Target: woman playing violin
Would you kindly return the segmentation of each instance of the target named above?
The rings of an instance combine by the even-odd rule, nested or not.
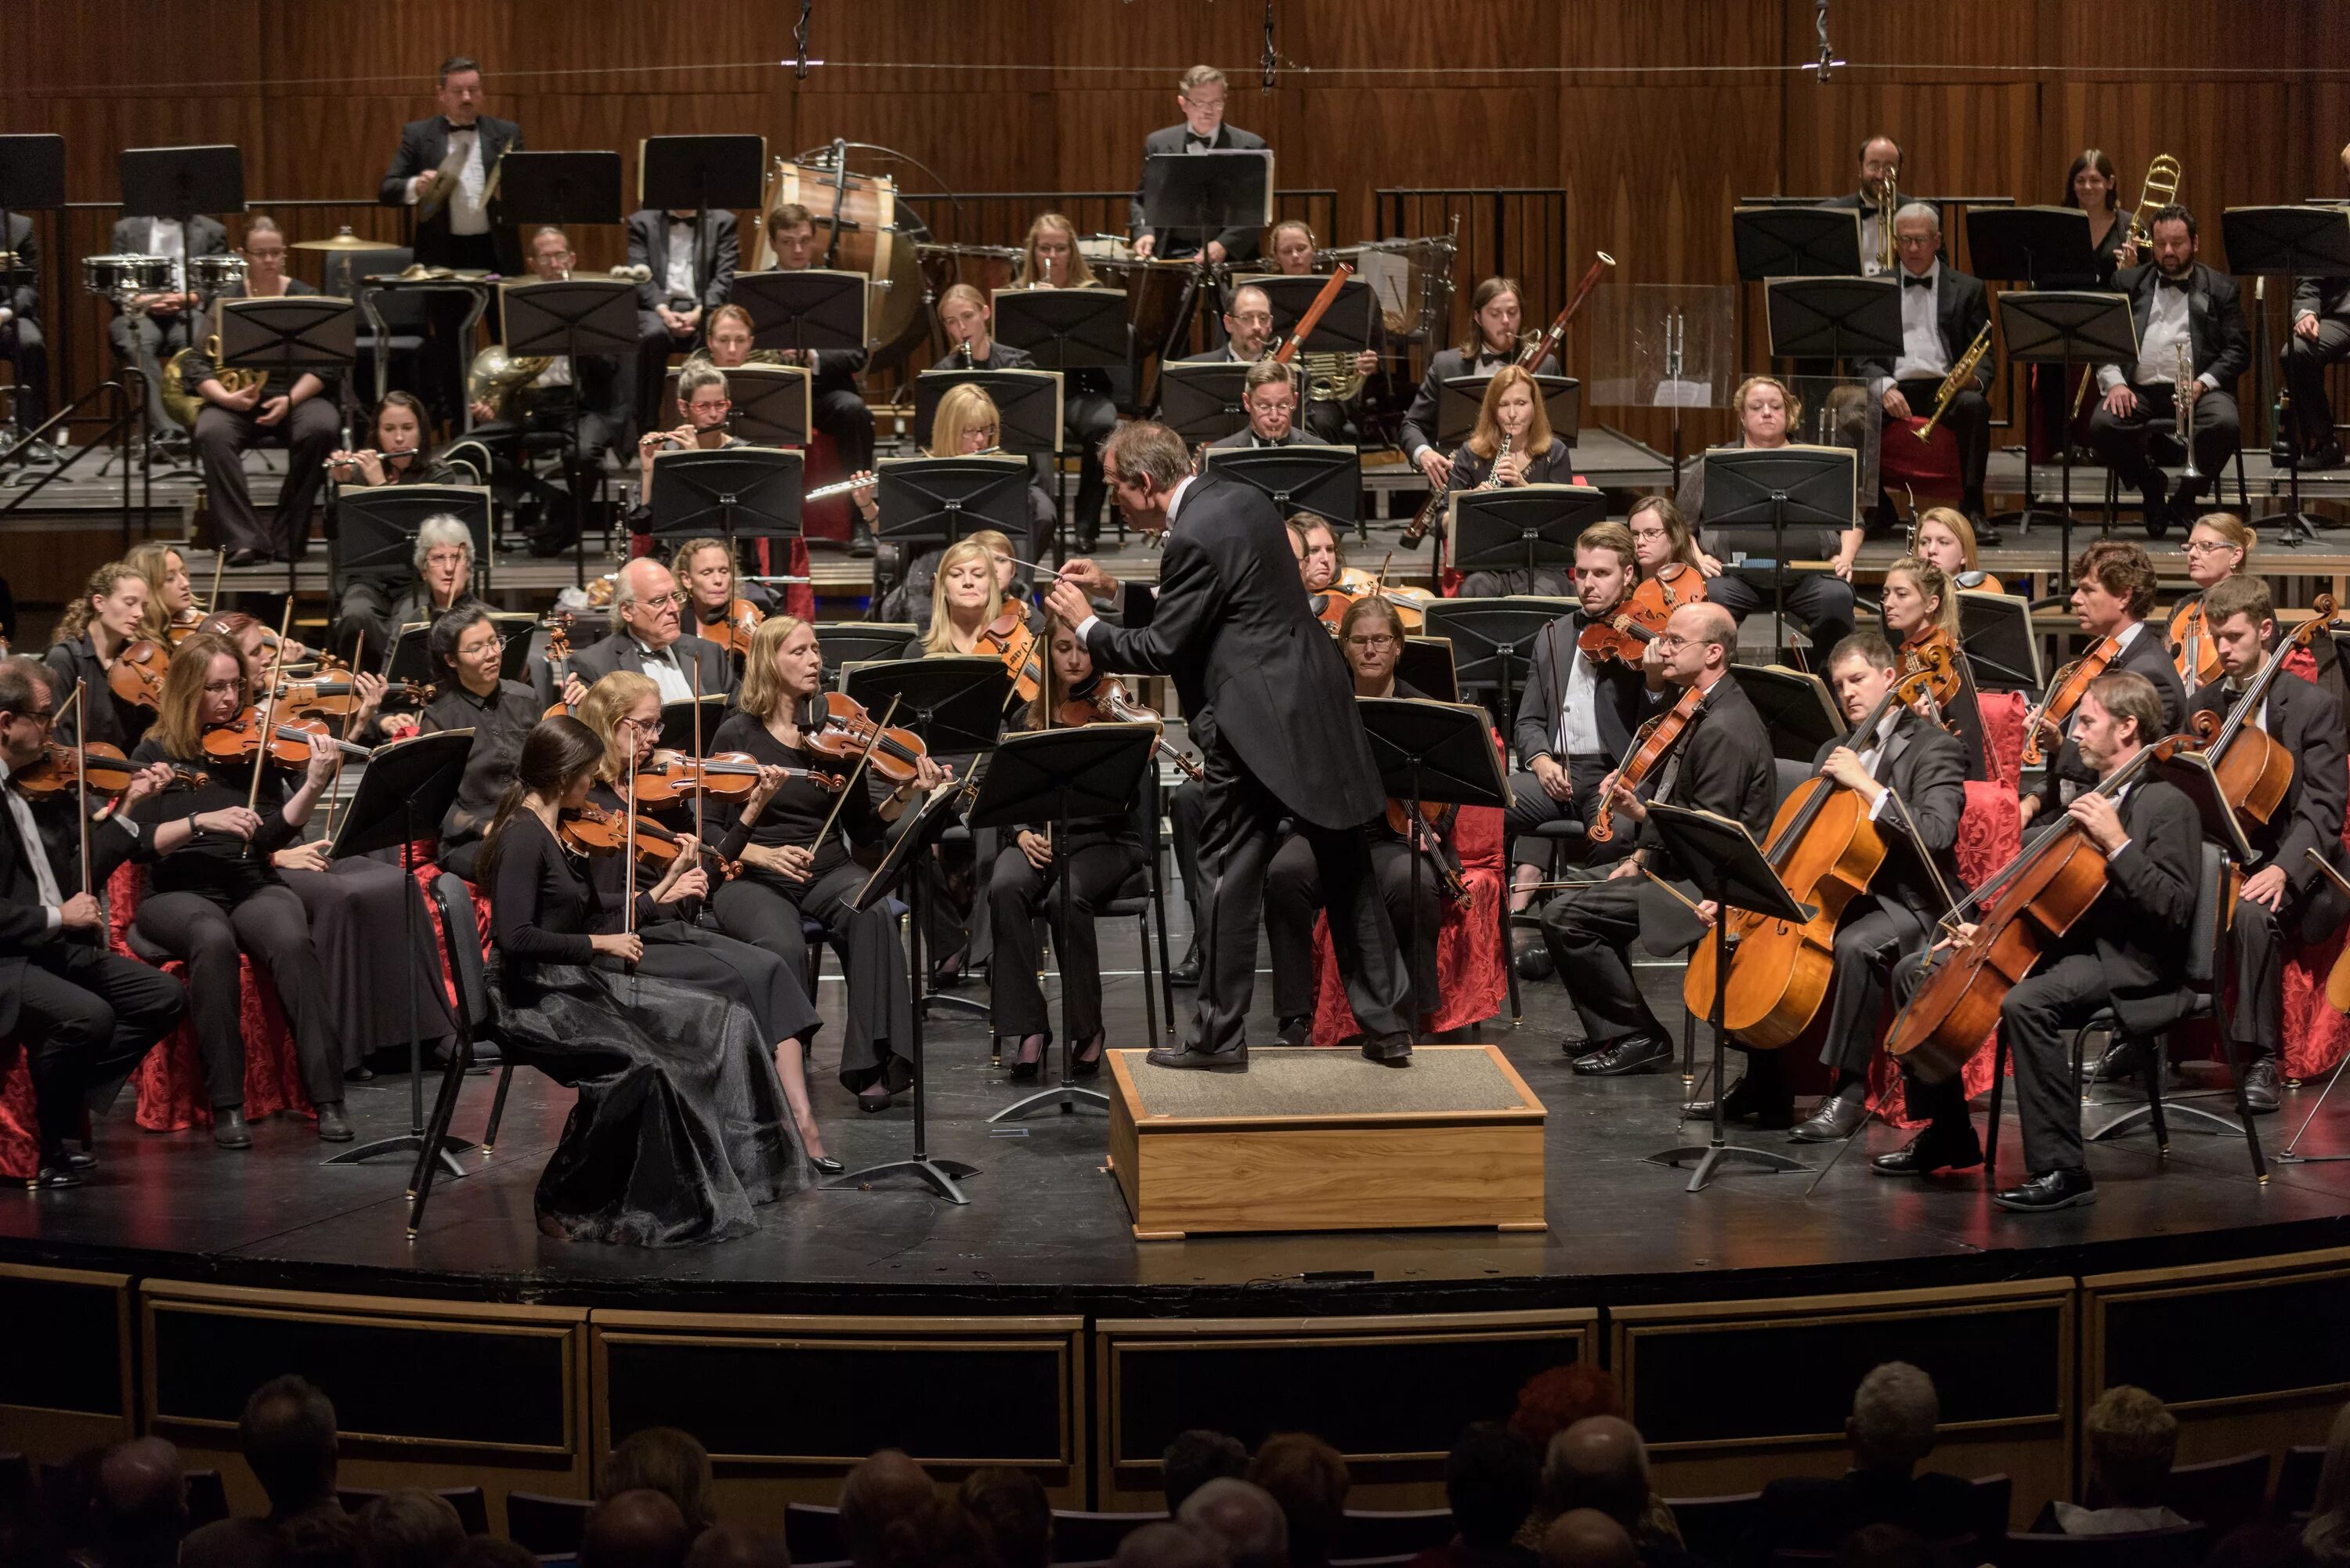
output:
[[[1072,1075],[1089,1078],[1100,1071],[1105,1039],[1095,915],[1098,907],[1116,896],[1144,863],[1145,829],[1140,818],[1143,802],[1155,796],[1146,783],[1131,810],[1122,815],[1071,822],[1067,839],[1055,844],[1053,823],[1021,827],[993,861],[988,894],[995,942],[991,974],[993,1022],[999,1057],[1011,1057],[1010,1077],[1017,1082],[1034,1079],[1053,1036],[1050,1015],[1037,975],[1041,960],[1035,933],[1038,917],[1061,924],[1064,895],[1057,885],[1066,865],[1068,929],[1059,930],[1060,970],[1074,1035]],[[1053,627],[1047,681],[1031,708],[1030,727],[1043,729],[1074,691],[1088,690],[1097,677],[1088,651],[1070,628],[1056,621]]]
[[[1971,523],[1953,507],[1935,506],[1919,513],[1913,538],[1913,555],[1940,569],[1955,589],[1963,592],[2004,593],[2001,580],[1980,568],[1978,541]]]
[[[748,1008],[771,1052],[795,1125],[812,1159],[824,1163],[823,1146],[806,1092],[805,1049],[820,1026],[808,988],[775,951],[701,928],[694,920],[722,875],[690,832],[682,834],[679,852],[663,866],[648,863],[650,857],[618,854],[592,857],[588,874],[602,904],[616,910],[627,896],[636,899],[634,929],[645,945],[637,971],[719,992]],[[659,691],[650,677],[618,670],[598,680],[579,707],[578,717],[605,743],[605,753],[585,800],[606,815],[626,820],[631,776],[651,758],[661,729]],[[763,807],[783,781],[780,770],[764,772],[745,801]]]
[[[167,671],[154,724],[131,755],[135,763],[162,763],[207,772],[207,784],[159,796],[139,820],[157,833],[149,888],[133,921],[138,935],[187,964],[187,982],[213,1116],[214,1141],[224,1147],[249,1147],[252,1137],[244,1122],[245,1047],[240,1013],[240,954],[269,971],[292,1032],[306,1091],[317,1110],[319,1137],[341,1142],[354,1136],[343,1112],[343,1046],[303,902],[280,874],[276,855],[293,845],[340,765],[340,753],[325,736],[314,738],[288,788],[288,769],[260,757],[241,763],[206,755],[205,732],[232,725],[252,695],[253,672],[236,642],[202,631],[182,643]]]
[[[85,691],[82,700],[57,725],[57,739],[72,744],[83,739],[108,743],[127,753],[138,743],[154,717],[152,707],[127,699],[109,686],[109,676],[119,657],[142,638],[151,606],[149,584],[140,571],[123,560],[106,563],[90,575],[79,597],[68,607],[46,659],[63,704],[79,682]],[[167,659],[168,643],[157,649]]]
[[[1967,780],[1979,782],[1988,778],[1983,726],[1970,666],[1958,636],[1957,597],[1939,568],[1914,557],[1903,557],[1887,567],[1881,595],[1883,617],[1889,638],[1903,659],[1903,674],[1923,667],[1929,648],[1937,650],[1951,668],[1956,678],[1956,695],[1931,716],[1960,739],[1965,753]]]
[[[812,966],[802,920],[817,920],[846,970],[847,1007],[839,1076],[866,1110],[881,1110],[911,1082],[910,1043],[912,1025],[905,952],[895,920],[881,902],[858,912],[844,902],[863,885],[868,873],[850,859],[850,849],[879,841],[917,793],[946,781],[947,772],[924,755],[910,783],[890,793],[879,785],[868,768],[841,794],[803,776],[786,779],[771,792],[754,791],[726,819],[720,852],[743,868],[717,889],[714,907],[728,933],[779,955],[806,987]],[[822,704],[823,662],[815,628],[788,615],[767,618],[754,634],[738,706],[710,740],[712,750],[746,753],[765,767],[832,769],[845,780],[855,763],[833,762],[813,749],[809,728]]]
[[[2220,678],[2221,661],[2200,603],[2210,589],[2246,570],[2258,535],[2233,513],[2207,513],[2194,523],[2185,545],[2187,570],[2196,590],[2174,605],[2168,620],[2168,641],[2183,684],[2189,691]]]
[[[764,618],[767,606],[754,602],[747,586],[738,597],[733,561],[724,540],[705,536],[690,540],[679,547],[672,558],[671,571],[687,594],[687,632],[726,646],[740,660],[751,633]]]
[[[979,636],[1003,613],[1004,604],[992,552],[976,539],[964,539],[950,546],[941,557],[933,586],[930,628],[921,646],[925,656],[980,653]]]
[[[125,557],[126,563],[146,579],[150,589],[147,613],[140,625],[139,636],[169,647],[193,631],[204,614],[197,602],[186,560],[180,549],[151,541],[136,545]]]
[[[1574,482],[1572,450],[1552,431],[1538,384],[1528,370],[1508,364],[1494,373],[1485,388],[1477,420],[1469,437],[1451,456],[1447,493]],[[1529,576],[1524,568],[1470,573],[1460,585],[1459,596],[1470,597],[1523,594],[1565,596],[1573,591],[1566,574],[1544,566]]]

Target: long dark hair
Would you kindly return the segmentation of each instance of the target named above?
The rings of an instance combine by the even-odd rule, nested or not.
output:
[[[591,728],[567,714],[541,720],[525,737],[514,778],[499,802],[479,860],[478,885],[487,885],[492,879],[506,826],[533,793],[544,799],[557,799],[575,780],[600,766],[605,755],[605,743]]]

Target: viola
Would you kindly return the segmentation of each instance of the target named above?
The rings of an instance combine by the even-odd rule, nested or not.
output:
[[[674,750],[656,750],[636,774],[636,789],[639,801],[657,805],[694,794],[737,796],[748,794],[756,785],[764,768],[749,753],[731,752],[696,758]],[[805,779],[828,790],[838,791],[843,781],[832,772],[788,767],[782,770],[787,778]]]
[[[44,799],[77,790],[78,774],[88,794],[109,796],[120,795],[142,767],[130,763],[120,749],[107,742],[92,742],[78,747],[52,742],[42,759],[12,774],[11,780],[28,798]],[[175,766],[172,770],[174,787],[202,787],[210,782],[209,775],[199,770]]]
[[[365,759],[372,755],[371,749],[335,737],[324,721],[310,719],[293,723],[273,723],[265,745],[269,760],[287,769],[306,768],[312,753],[311,737],[327,737],[342,753]],[[256,710],[248,705],[232,722],[206,727],[201,739],[205,757],[221,763],[249,762],[265,747]]]
[[[2292,752],[2251,719],[2261,711],[2286,657],[2331,626],[2334,605],[2330,596],[2320,595],[2314,603],[2312,615],[2280,641],[2224,718],[2206,709],[2192,715],[2191,727],[2211,761],[2221,794],[2249,828],[2268,824],[2291,785],[2295,765]]]
[[[1617,780],[1627,790],[1635,789],[1667,760],[1703,703],[1703,694],[1696,686],[1689,687],[1670,709],[1646,721],[1633,738],[1630,748],[1617,774]],[[1598,843],[1613,839],[1615,828],[1608,797],[1603,795],[1588,830],[1588,836]]]
[[[1116,678],[1098,678],[1086,692],[1070,696],[1055,716],[1063,725],[1078,726],[1099,722],[1139,722],[1162,728],[1164,720],[1157,711],[1132,701]],[[1190,780],[1197,781],[1203,775],[1200,763],[1165,739],[1162,732],[1154,748],[1156,755],[1170,762]]]
[[[1461,874],[1451,864],[1435,836],[1452,814],[1454,808],[1440,803],[1421,803],[1419,822],[1413,822],[1408,802],[1391,796],[1386,801],[1385,815],[1388,829],[1427,856],[1449,896],[1463,911],[1471,909],[1473,897]]]
[[[928,754],[925,743],[914,732],[901,728],[881,729],[865,707],[843,692],[827,693],[820,722],[803,734],[808,750],[834,760],[852,763],[870,746],[870,768],[885,779],[900,785],[916,778],[919,762]]]
[[[998,656],[1013,677],[1014,692],[1021,702],[1033,702],[1043,685],[1043,666],[1038,653],[1039,640],[1028,622],[1023,607],[1015,605],[1005,609],[1000,617],[983,629],[976,639],[974,652]]]
[[[1630,597],[1603,621],[1593,621],[1578,636],[1578,648],[1590,659],[1617,658],[1627,663],[1641,662],[1648,643],[1663,631],[1673,611],[1684,604],[1700,602],[1706,597],[1702,575],[1681,564],[1668,564],[1655,576],[1637,583]]]
[[[569,616],[557,616],[549,628],[546,652],[548,662],[553,690],[558,694],[556,701],[549,706],[542,715],[543,719],[571,715],[572,710],[560,695],[568,682],[568,664],[572,652],[568,635],[571,624]]]
[[[2211,638],[2199,597],[2176,607],[2169,619],[2167,635],[2173,661],[2189,692],[2221,679],[2223,672],[2216,641]]]
[[[275,696],[285,710],[302,718],[347,715],[354,711],[360,702],[354,680],[345,678],[278,682]],[[431,684],[400,680],[384,683],[383,700],[411,700],[420,704],[430,702],[438,690]]]
[[[699,624],[695,628],[698,634],[737,658],[748,659],[752,634],[764,619],[764,613],[743,597],[732,598],[722,617],[714,621]]]
[[[2022,759],[2023,766],[2035,766],[2043,761],[2043,735],[2061,739],[2062,729],[2093,680],[2102,674],[2119,653],[2119,645],[2113,638],[2103,638],[2079,659],[2061,668],[2040,704],[2026,715]]]
[[[172,646],[153,639],[141,639],[130,644],[117,655],[107,674],[109,690],[119,701],[152,711],[158,708],[163,682],[172,653]]]
[[[1815,909],[1814,917],[1802,925],[1744,910],[1726,911],[1729,970],[1722,993],[1723,1028],[1752,1049],[1776,1049],[1800,1038],[1817,1015],[1831,987],[1835,934],[1841,916],[1852,900],[1866,893],[1887,856],[1887,846],[1861,795],[1821,774],[1798,785],[1781,805],[1764,845],[1764,855],[1793,898]],[[1923,670],[1903,676],[1846,736],[1845,745],[1857,751],[1896,704],[1908,705],[1924,694],[1934,675]],[[1713,942],[1694,949],[1685,978],[1684,999],[1693,1016],[1711,1016],[1718,990]]]
[[[593,855],[617,853],[628,830],[626,815],[589,804],[574,811],[567,810],[559,816],[558,830],[563,842],[577,852]],[[665,870],[684,852],[684,836],[640,815],[637,819],[634,844],[637,857],[646,864]],[[706,859],[726,877],[740,870],[739,863],[727,860],[707,844],[695,845],[696,858]]]
[[[2067,811],[1964,902],[1962,909],[1991,899],[1972,931],[1929,952],[1918,988],[1895,1019],[1885,1044],[1897,1059],[1917,1054],[1921,1078],[1937,1083],[1957,1075],[1997,1026],[2005,995],[2030,972],[2049,942],[2062,937],[2086,913],[2107,886],[2107,860]],[[2173,735],[2145,748],[2095,787],[2095,793],[2113,798],[2154,764],[2200,745],[2193,736]]]

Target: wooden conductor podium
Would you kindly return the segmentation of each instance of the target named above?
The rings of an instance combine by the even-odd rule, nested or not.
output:
[[[1544,1231],[1544,1107],[1495,1045],[1417,1047],[1409,1068],[1399,1071],[1340,1048],[1253,1048],[1244,1075],[1152,1068],[1140,1050],[1111,1050],[1110,1167],[1128,1206],[1137,1240],[1177,1240],[1190,1233],[1461,1228]]]

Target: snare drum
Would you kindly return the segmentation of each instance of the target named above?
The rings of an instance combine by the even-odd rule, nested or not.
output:
[[[83,282],[87,293],[104,296],[156,292],[170,288],[172,273],[171,258],[135,254],[89,255],[82,258]]]
[[[205,295],[214,294],[234,286],[242,286],[245,280],[246,262],[243,256],[228,254],[210,254],[188,258],[186,264],[188,287],[192,291]]]

